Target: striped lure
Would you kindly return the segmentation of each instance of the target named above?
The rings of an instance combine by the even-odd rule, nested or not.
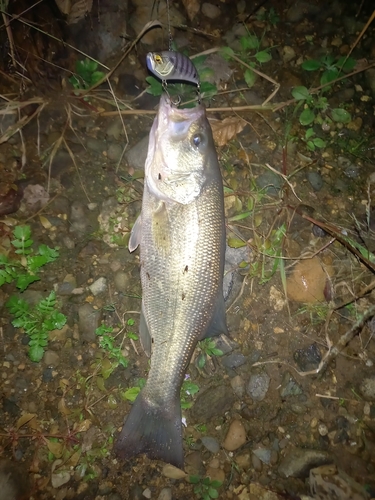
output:
[[[147,66],[151,73],[152,73],[164,82],[171,80],[179,80],[189,82],[197,85],[199,90],[200,82],[198,73],[192,61],[187,56],[175,51],[162,51],[160,52],[149,52],[146,57]]]

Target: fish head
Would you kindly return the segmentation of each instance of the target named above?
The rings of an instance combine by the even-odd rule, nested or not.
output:
[[[210,126],[206,116],[205,107],[201,104],[193,108],[180,109],[172,105],[168,97],[163,95],[160,102],[159,108],[150,133],[149,147],[145,167],[145,178],[151,192],[158,198],[165,201],[170,201],[187,204],[195,200],[201,193],[203,187],[212,175],[218,175],[217,158]],[[211,168],[212,161],[216,161],[215,168]]]

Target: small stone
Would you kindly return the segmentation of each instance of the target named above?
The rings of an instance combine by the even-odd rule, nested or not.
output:
[[[221,415],[230,409],[236,400],[236,397],[232,390],[229,386],[221,384],[215,387],[210,387],[199,394],[191,411],[194,419],[200,422],[207,422],[216,416]]]
[[[120,271],[121,272],[117,272],[114,276],[114,285],[117,291],[120,292],[125,292],[129,286],[132,280],[131,274]]]
[[[318,429],[319,434],[322,436],[326,436],[328,433],[328,429],[326,425],[324,424],[319,424]]]
[[[290,372],[286,371],[283,376],[280,388],[280,393],[281,397],[293,396],[302,394],[302,390],[301,388],[290,373]]]
[[[317,427],[318,423],[318,419],[315,417],[314,416],[311,420],[310,425],[311,428],[313,428]]]
[[[143,170],[145,163],[147,155],[149,139],[149,136],[147,135],[125,153],[125,159],[129,165],[131,167],[135,170]]]
[[[268,464],[270,463],[271,455],[271,450],[269,449],[263,448],[253,449],[253,454],[259,458],[263,463]]]
[[[240,375],[236,375],[238,376],[233,377],[230,382],[232,388],[235,394],[240,398],[244,397],[245,389],[245,384],[243,379]]]
[[[307,177],[308,180],[312,188],[317,192],[321,190],[324,184],[323,178],[322,177],[318,172],[312,171],[313,172],[308,172]]]
[[[296,53],[294,49],[290,46],[284,46],[283,51],[282,57],[284,62],[287,63],[296,58]]]
[[[254,454],[252,454],[251,461],[252,459],[252,464],[255,471],[260,472],[262,469],[262,463],[260,459]]]
[[[163,488],[160,493],[157,500],[172,500],[172,492],[171,488]]]
[[[211,19],[214,19],[220,16],[221,12],[219,8],[215,5],[207,2],[204,2],[201,8],[202,14]]]
[[[306,449],[295,448],[290,450],[282,460],[278,468],[280,475],[287,478],[292,477],[304,478],[309,476],[309,470],[320,465],[323,465],[331,462],[332,458],[327,452],[323,451]]]
[[[60,357],[59,356],[55,351],[47,350],[44,355],[43,360],[43,361],[47,366],[51,366],[55,367],[59,365],[60,361]]]
[[[212,453],[216,453],[220,450],[220,446],[218,442],[215,438],[207,436],[205,436],[201,438],[201,440],[206,449]]]
[[[90,304],[85,304],[80,306],[78,310],[79,326],[79,330],[84,340],[88,341],[92,341],[96,339],[95,330],[100,326],[102,315],[102,309],[97,310],[93,308]]]
[[[363,379],[359,387],[359,389],[361,393],[365,400],[370,401],[370,402],[375,401],[375,375],[371,376],[373,377],[368,377]]]
[[[143,491],[142,495],[144,495],[142,496],[148,499],[151,499],[152,493],[151,495],[151,490],[148,488],[147,488]]]
[[[207,467],[206,472],[206,476],[208,476],[211,480],[212,481],[219,481],[222,483],[224,482],[225,478],[225,474],[223,470],[219,468],[215,468]]]
[[[121,158],[123,154],[123,148],[120,144],[114,143],[110,143],[107,150],[107,155],[110,160],[115,161],[119,161]]]
[[[233,420],[229,428],[223,444],[224,448],[229,451],[233,451],[237,449],[243,445],[247,441],[246,432],[245,428],[240,420]]]
[[[270,378],[266,372],[262,371],[263,372],[252,374],[250,380],[247,387],[247,392],[251,398],[255,401],[262,401],[265,397],[269,387],[270,382]]]
[[[104,277],[100,277],[100,278],[93,282],[89,287],[89,288],[91,292],[94,296],[100,295],[99,294],[107,291],[107,279]]]
[[[171,479],[182,479],[186,477],[186,473],[182,470],[170,464],[167,464],[163,466],[162,473],[165,477],[167,477]]]

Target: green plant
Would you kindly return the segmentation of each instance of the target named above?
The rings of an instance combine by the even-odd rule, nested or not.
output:
[[[214,356],[222,356],[223,352],[215,347],[215,340],[211,338],[207,338],[197,343],[200,350],[201,351],[197,359],[197,364],[198,368],[203,368],[206,363],[207,359]]]
[[[30,305],[23,299],[12,295],[5,305],[16,318],[12,321],[12,325],[17,328],[23,328],[25,332],[30,338],[29,344],[30,348],[28,354],[32,361],[39,362],[42,358],[46,347],[48,343],[48,333],[53,330],[62,328],[66,322],[66,316],[56,310],[56,301],[55,292],[52,291],[47,298],[43,299],[31,309]]]
[[[75,69],[76,73],[69,78],[69,81],[75,89],[87,89],[94,85],[106,75],[102,72],[97,70],[98,66],[97,62],[87,58],[83,60],[76,61]]]
[[[240,45],[240,52],[237,54],[229,47],[223,47],[220,52],[224,58],[229,59],[233,58],[233,55],[237,55],[239,59],[244,62],[249,66],[254,68],[258,65],[268,62],[273,58],[270,52],[270,48],[265,49],[261,49],[262,39],[257,37],[255,33],[248,32],[246,35],[240,37],[239,41]],[[247,68],[244,73],[244,79],[249,88],[250,88],[254,85],[258,75],[250,68]]]
[[[260,21],[268,22],[274,26],[280,21],[280,17],[279,16],[273,7],[271,7],[268,12],[266,9],[259,9],[258,14],[257,12],[256,18]]]
[[[326,147],[327,143],[322,139],[318,137],[315,137],[315,133],[313,129],[314,128],[309,128],[305,131],[305,135],[303,139],[303,140],[306,144],[307,148],[311,151],[315,151],[316,148],[322,148]]]
[[[219,494],[218,489],[222,485],[222,481],[212,480],[208,477],[203,478],[203,477],[196,475],[190,475],[189,478],[189,482],[195,485],[193,490],[196,495],[198,499],[207,500],[219,498]]]
[[[109,364],[105,374],[102,372],[103,378],[108,378],[115,368],[120,365],[126,368],[128,364],[128,360],[124,356],[122,353],[121,348],[115,346],[115,338],[111,335],[109,335],[113,333],[113,328],[105,325],[102,325],[95,330],[96,335],[100,336],[99,345],[106,353],[109,359],[115,362]]]
[[[355,66],[356,62],[353,58],[349,57],[347,58],[344,56],[337,58],[331,54],[327,54],[318,60],[314,59],[307,60],[303,62],[301,66],[304,70],[309,71],[322,71],[322,74],[320,78],[320,84],[324,85],[331,82],[339,77],[341,72],[346,73],[352,71]]]
[[[125,391],[121,392],[121,397],[126,400],[133,402],[134,402],[139,393],[144,386],[146,382],[145,378],[140,378],[135,386],[129,388]]]
[[[192,399],[193,395],[199,392],[199,386],[191,381],[189,375],[186,375],[183,383],[181,389],[180,394],[181,408],[183,409],[187,409],[191,407],[193,403]]]
[[[40,280],[40,276],[37,274],[41,267],[48,263],[55,261],[59,257],[59,253],[57,249],[53,249],[43,244],[39,246],[36,252],[32,249],[33,241],[31,238],[31,230],[29,225],[17,226],[12,233],[14,238],[11,242],[16,254],[17,258],[7,256],[0,253],[0,286],[6,283],[10,283],[15,281],[16,286],[20,291],[24,291],[33,282]]]

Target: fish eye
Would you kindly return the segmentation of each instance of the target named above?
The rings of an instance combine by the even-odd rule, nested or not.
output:
[[[162,58],[159,54],[155,54],[154,57],[154,61],[159,64],[162,62]]]
[[[204,141],[204,137],[202,134],[198,133],[197,133],[193,135],[192,140],[193,145],[198,148],[201,146]]]

